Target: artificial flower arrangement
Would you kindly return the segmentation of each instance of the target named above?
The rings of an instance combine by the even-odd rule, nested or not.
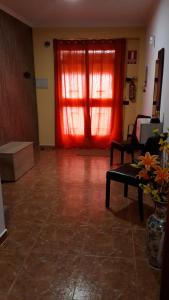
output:
[[[169,128],[167,134],[160,134],[159,147],[159,149],[161,153],[161,155],[152,155],[148,152],[146,152],[144,156],[139,156],[138,158],[138,162],[134,164],[131,164],[135,167],[140,168],[140,170],[138,174],[140,181],[141,179],[140,187],[143,189],[144,193],[148,194],[150,195],[152,200],[156,203],[164,204],[168,201],[169,191],[169,164],[168,160],[169,148],[169,143],[168,139],[169,135]],[[158,134],[158,130],[154,130],[154,134]]]

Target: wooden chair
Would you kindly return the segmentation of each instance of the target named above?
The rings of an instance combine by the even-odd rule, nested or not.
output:
[[[124,164],[124,153],[126,152],[130,154],[131,156],[131,160],[133,163],[134,159],[134,152],[137,150],[143,150],[144,146],[143,144],[140,144],[138,140],[136,135],[137,121],[140,118],[152,118],[149,116],[141,115],[141,114],[137,116],[137,117],[134,124],[129,124],[128,129],[127,138],[128,139],[120,142],[114,140],[111,142],[110,149],[110,166],[114,165],[113,164],[113,159],[114,149],[115,149],[121,152],[121,164]],[[130,129],[131,125],[133,125],[133,129],[131,133],[130,134]]]
[[[140,181],[137,175],[138,175],[140,169],[134,167],[130,164],[124,164],[119,167],[115,169],[111,169],[106,172],[106,199],[105,204],[106,208],[109,208],[110,204],[110,185],[111,181],[115,181],[120,182],[124,184],[124,197],[128,197],[128,185],[132,186],[137,187],[138,197],[138,205],[140,220],[142,221],[144,217],[143,204],[143,192],[139,185]],[[142,153],[144,156],[145,152],[150,152],[150,154],[155,155],[159,155],[160,153],[159,149],[160,145],[159,146],[160,135],[156,135],[149,138],[146,143],[143,149]],[[167,133],[164,133],[164,139],[168,138],[167,137]]]

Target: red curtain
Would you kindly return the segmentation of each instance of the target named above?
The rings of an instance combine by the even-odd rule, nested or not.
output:
[[[120,40],[82,41],[64,41],[54,40],[55,77],[56,118],[56,145],[64,147],[98,147],[103,148],[108,146],[112,139],[120,140],[122,133],[122,104],[123,92],[124,72],[125,50],[125,40],[121,39]]]

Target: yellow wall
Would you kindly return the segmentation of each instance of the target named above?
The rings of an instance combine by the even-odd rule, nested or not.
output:
[[[142,51],[142,47],[141,42],[143,42],[139,39],[129,39],[127,40],[126,53],[126,57],[127,55],[128,50],[136,50],[137,52],[137,63],[135,64],[127,64],[127,56],[126,59],[126,77],[132,78],[136,78],[135,82],[136,88],[136,99],[134,102],[130,101],[128,106],[123,106],[123,135],[126,139],[128,123],[129,124],[134,123],[136,115],[142,112],[142,103],[143,95],[142,95],[144,76],[144,51]],[[125,83],[124,88],[124,99],[129,100],[129,84]],[[144,48],[144,43],[143,46]]]
[[[123,38],[127,38],[127,49],[132,50],[138,50],[138,61],[137,65],[128,65],[126,69],[127,71],[127,76],[134,76],[138,77],[137,86],[137,98],[136,103],[132,103],[128,106],[124,107],[124,137],[126,134],[126,130],[127,124],[133,122],[137,113],[140,113],[142,109],[142,100],[143,96],[142,93],[144,77],[144,55],[145,51],[144,47],[145,41],[145,28],[79,28],[54,28],[56,29],[48,28],[34,28],[33,31],[34,55],[35,67],[35,74],[36,78],[48,78],[48,89],[37,89],[37,103],[38,111],[39,133],[39,141],[40,145],[55,145],[55,116],[54,109],[55,111],[54,90],[54,69],[53,46],[52,42],[54,38],[59,39],[100,39]],[[44,42],[49,40],[51,44],[49,48],[44,47]]]

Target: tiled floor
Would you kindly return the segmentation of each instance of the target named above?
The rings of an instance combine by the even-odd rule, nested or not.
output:
[[[108,151],[82,150],[64,150],[50,151],[44,150],[37,155],[36,166],[15,183],[3,183],[3,196],[6,209],[6,216],[8,231],[8,238],[0,247],[0,300],[100,300],[155,300],[159,299],[160,272],[149,267],[145,251],[145,224],[140,223],[138,213],[135,188],[129,187],[129,199],[123,198],[123,186],[119,183],[111,183],[111,210],[105,209],[105,172],[109,167]],[[152,212],[151,203],[145,200],[145,219]]]

